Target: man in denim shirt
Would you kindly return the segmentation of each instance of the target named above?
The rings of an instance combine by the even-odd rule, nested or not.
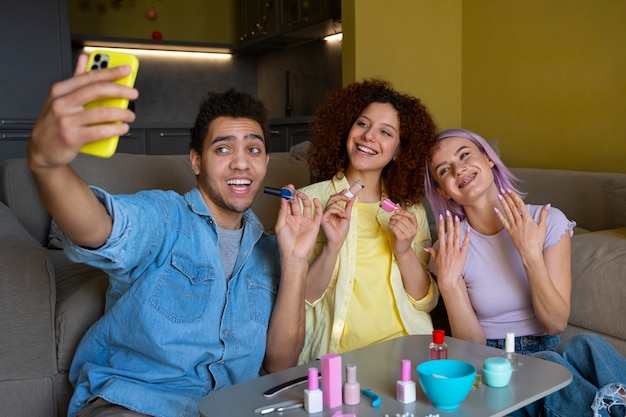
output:
[[[268,133],[266,108],[251,96],[231,90],[206,96],[192,130],[191,165],[198,179],[197,187],[182,196],[172,191],[150,190],[131,195],[113,195],[83,182],[69,166],[83,144],[125,133],[134,116],[130,110],[113,108],[85,110],[82,105],[101,97],[137,98],[137,91],[112,82],[128,74],[129,68],[121,67],[84,73],[86,57],[80,56],[75,76],[54,86],[29,140],[29,164],[38,185],[42,201],[64,233],[65,250],[71,259],[102,268],[111,276],[104,316],[88,330],[76,352],[69,377],[76,388],[69,407],[69,416],[197,416],[198,401],[212,391],[257,377],[262,366],[268,373],[295,365],[304,340],[304,289],[308,255],[319,229],[321,215],[312,216],[311,202],[301,193],[291,201],[282,200],[274,236],[264,233],[262,225],[249,208],[263,182],[269,160],[264,141]],[[314,201],[317,213],[323,212],[319,202]]]

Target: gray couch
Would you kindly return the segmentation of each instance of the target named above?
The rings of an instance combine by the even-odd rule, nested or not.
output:
[[[58,247],[58,232],[51,225],[50,217],[41,205],[34,182],[26,164],[26,160],[5,160],[0,167],[0,340],[0,417],[42,417],[65,416],[72,389],[68,379],[68,371],[77,345],[89,326],[102,315],[104,308],[104,295],[108,282],[107,276],[100,270],[85,265],[70,262]],[[195,185],[196,179],[191,169],[188,155],[159,156],[116,154],[110,160],[82,155],[73,163],[74,169],[90,184],[97,185],[113,193],[131,193],[143,189],[171,189],[183,193]],[[310,183],[309,165],[300,156],[288,153],[271,154],[265,185],[279,188],[290,182],[299,188]],[[254,202],[253,209],[269,232],[273,229],[280,202],[279,198],[261,193]]]
[[[41,205],[25,160],[9,160],[0,165],[0,389],[0,416],[21,417],[64,416],[72,389],[67,379],[67,374],[75,348],[85,331],[102,314],[107,278],[100,270],[68,261],[61,250],[50,248],[56,246],[55,231],[46,212]],[[528,201],[538,203],[550,202],[578,222],[577,232],[572,242],[572,267],[573,277],[572,312],[565,336],[582,331],[598,332],[608,338],[622,353],[626,355],[626,321],[622,319],[626,287],[626,174],[596,173],[515,168],[514,172],[527,181]],[[155,156],[117,154],[108,160],[81,155],[74,163],[75,170],[88,182],[114,193],[134,192],[140,189],[161,188],[185,192],[196,183],[187,156]],[[278,153],[271,156],[266,185],[278,187],[290,182],[299,187],[311,182],[308,166],[301,156],[307,147],[300,147],[292,153]],[[273,228],[279,201],[274,197],[261,194],[253,207],[269,231]],[[435,322],[445,326],[445,311],[438,310],[432,315]]]

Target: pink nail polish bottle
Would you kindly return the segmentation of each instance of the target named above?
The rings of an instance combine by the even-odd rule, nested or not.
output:
[[[396,394],[397,400],[405,404],[415,402],[416,400],[416,386],[415,382],[411,378],[411,360],[402,360],[401,367],[401,379],[397,381],[396,390]]]
[[[380,207],[384,210],[390,213],[393,212],[396,207],[396,204],[392,201],[388,199],[384,199],[380,204]]]
[[[360,385],[357,381],[357,365],[351,364],[346,366],[346,381],[343,388],[343,399],[344,404],[349,405],[354,405],[359,404],[360,400]]]
[[[315,413],[323,411],[323,398],[321,389],[319,387],[318,372],[317,368],[312,367],[308,369],[308,389],[304,389],[304,406],[305,410],[309,413]]]

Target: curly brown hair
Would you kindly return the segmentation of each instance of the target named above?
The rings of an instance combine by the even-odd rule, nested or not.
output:
[[[346,144],[350,129],[366,107],[372,103],[389,103],[397,110],[400,124],[400,152],[383,170],[381,179],[383,187],[390,199],[404,207],[420,203],[425,194],[424,185],[425,165],[429,150],[434,144],[437,127],[430,113],[418,98],[398,92],[392,88],[389,82],[379,79],[369,79],[360,82],[356,82],[328,94],[325,102],[318,106],[315,111],[311,126],[313,136],[308,155],[309,164],[317,180],[328,180],[337,173],[346,169],[349,162]]]

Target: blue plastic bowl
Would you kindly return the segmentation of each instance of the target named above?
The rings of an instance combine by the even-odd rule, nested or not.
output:
[[[436,408],[445,410],[449,410],[458,408],[468,395],[472,387],[476,373],[476,368],[471,364],[463,361],[451,359],[441,359],[439,360],[432,360],[421,363],[416,368],[420,385],[426,395]]]

